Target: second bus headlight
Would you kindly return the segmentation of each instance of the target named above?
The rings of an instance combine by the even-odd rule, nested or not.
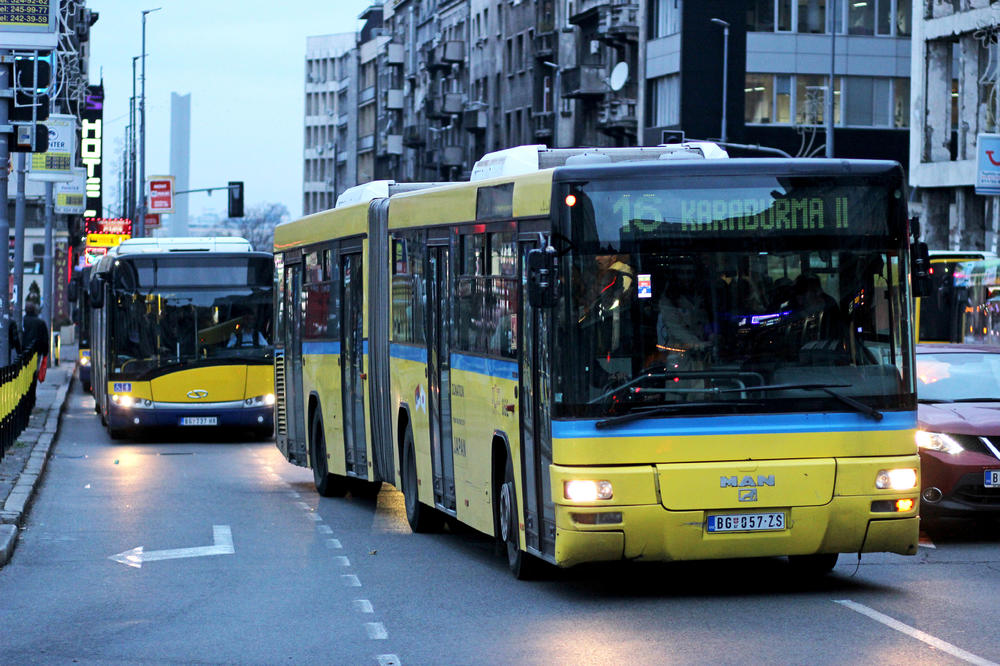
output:
[[[875,485],[877,489],[908,490],[915,488],[917,484],[917,470],[912,468],[899,468],[901,469],[880,470],[876,477]]]
[[[613,498],[613,489],[610,481],[572,480],[568,480],[564,482],[564,498],[576,502],[589,502],[599,500],[608,500]]]
[[[275,395],[270,393],[245,399],[244,404],[247,407],[255,407],[272,406],[275,402]]]

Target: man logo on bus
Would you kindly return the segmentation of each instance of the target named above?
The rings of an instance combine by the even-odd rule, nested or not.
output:
[[[739,488],[753,488],[765,486],[775,487],[775,479],[774,475],[758,475],[756,481],[749,475],[744,475],[741,480],[738,476],[720,476],[720,488],[734,487]]]
[[[426,412],[427,408],[426,402],[427,398],[426,393],[422,385],[418,384],[415,391],[415,407],[418,411],[422,411]]]

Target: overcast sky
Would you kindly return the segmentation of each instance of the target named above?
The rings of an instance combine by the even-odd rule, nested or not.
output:
[[[105,189],[104,202],[106,210],[113,197],[110,190],[127,125],[132,84],[132,57],[141,55],[142,9],[162,8],[146,19],[146,176],[169,174],[170,93],[191,94],[191,137],[190,188],[225,186],[229,180],[244,180],[246,206],[267,202],[285,204],[294,218],[302,213],[302,161],[305,46],[307,36],[357,31],[361,25],[357,18],[365,8],[381,0],[152,0],[145,3],[134,0],[87,0],[87,7],[101,14],[91,33],[90,81],[97,84],[103,76],[106,97],[104,112]],[[225,216],[225,192],[189,194],[189,211],[192,218],[211,208]],[[136,91],[140,91],[141,60],[137,65]]]

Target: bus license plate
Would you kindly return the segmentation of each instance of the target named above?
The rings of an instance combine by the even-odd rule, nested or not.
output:
[[[707,518],[707,531],[711,533],[725,532],[762,531],[773,531],[785,529],[785,514],[781,512],[767,513],[719,514],[710,514]]]
[[[214,426],[218,424],[218,418],[214,416],[209,417],[182,417],[180,421],[180,426]]]
[[[984,484],[986,488],[995,488],[1000,487],[1000,469],[993,469],[991,470],[985,470]]]

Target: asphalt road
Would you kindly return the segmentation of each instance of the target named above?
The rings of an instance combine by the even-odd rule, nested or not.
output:
[[[1000,663],[1000,632],[995,631],[1000,591],[1000,529],[962,522],[931,532],[915,558],[889,555],[844,556],[832,575],[808,584],[791,581],[781,560],[600,566],[558,571],[539,583],[515,581],[487,538],[465,530],[414,536],[406,526],[401,494],[386,485],[377,499],[320,499],[313,490],[311,472],[287,464],[272,443],[232,439],[208,441],[199,433],[175,442],[176,433],[161,433],[163,439],[111,442],[94,414],[92,399],[75,384],[46,475],[12,561],[0,573],[0,663],[142,663],[529,664],[877,663]]]

